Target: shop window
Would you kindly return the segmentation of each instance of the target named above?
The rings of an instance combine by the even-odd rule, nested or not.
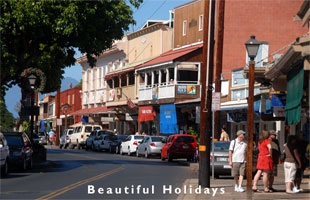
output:
[[[184,70],[179,70],[177,76],[178,74],[177,79],[178,83],[187,84],[197,84],[198,78],[198,71]]]
[[[166,74],[166,70],[161,70],[161,83],[166,83],[167,82],[166,78],[167,72]]]
[[[127,86],[127,75],[125,74],[126,75],[122,75],[121,78],[121,87],[123,87]]]
[[[114,88],[120,87],[120,84],[119,77],[115,77],[114,80]]]
[[[129,72],[129,85],[134,85],[135,83],[135,76],[134,72]],[[143,82],[144,82],[144,81],[143,80]]]

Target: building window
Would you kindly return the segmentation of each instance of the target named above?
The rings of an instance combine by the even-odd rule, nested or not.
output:
[[[134,72],[129,72],[129,85],[134,85],[135,83],[135,77]]]
[[[74,102],[75,98],[74,100],[75,95],[73,93],[72,98],[72,104],[74,104]]]
[[[114,70],[117,70],[118,69],[118,65],[117,62],[114,62],[113,65]]]
[[[114,88],[118,88],[119,86],[119,77],[115,77],[114,80]]]
[[[49,104],[49,116],[53,115],[53,112],[54,104]]]
[[[127,75],[125,74],[126,75],[122,75],[121,78],[121,87],[123,87],[127,86]]]
[[[101,88],[102,86],[102,67],[99,68],[98,81],[98,88]]]
[[[200,15],[199,18],[199,31],[202,31],[203,29],[203,15]]]
[[[158,85],[159,81],[159,72],[158,71],[154,71],[154,84],[157,85]]]
[[[168,80],[170,84],[174,83],[174,68],[169,68],[169,80]]]
[[[161,83],[166,83],[167,79],[166,81],[166,74],[167,76],[166,70],[161,70]]]
[[[70,104],[70,95],[68,95],[68,104]]]
[[[246,98],[246,89],[244,88],[242,89],[232,90],[232,100],[234,101],[238,101]]]
[[[183,22],[183,36],[187,35],[186,34],[187,25],[187,21],[185,19]]]
[[[111,79],[107,81],[107,85],[108,83],[109,88],[113,88],[112,79]]]

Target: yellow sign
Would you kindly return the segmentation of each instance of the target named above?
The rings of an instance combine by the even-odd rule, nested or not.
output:
[[[200,145],[199,147],[199,151],[206,151],[206,146],[204,145]]]

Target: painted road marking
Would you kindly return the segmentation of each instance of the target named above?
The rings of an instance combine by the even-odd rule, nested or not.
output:
[[[111,175],[120,171],[124,169],[124,167],[122,166],[115,169],[104,173],[87,179],[80,181],[55,191],[46,195],[36,199],[37,200],[47,200],[53,198],[71,190],[81,186],[90,182],[92,182],[103,178],[107,176]]]

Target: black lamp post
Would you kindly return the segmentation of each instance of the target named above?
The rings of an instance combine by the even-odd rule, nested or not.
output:
[[[253,157],[253,128],[254,124],[253,120],[254,116],[254,78],[255,62],[254,60],[257,54],[257,52],[260,44],[261,43],[256,40],[254,35],[252,35],[249,40],[245,43],[247,52],[249,57],[250,57],[249,66],[249,88],[248,105],[247,134],[248,134],[247,141],[247,166],[246,170],[247,180],[247,197],[248,199],[252,199],[252,179]]]
[[[34,101],[33,102],[34,98],[34,88],[36,81],[37,77],[35,75],[31,74],[28,78],[29,84],[31,88],[30,101],[31,116],[30,125],[30,139],[32,140],[33,129],[33,125],[34,119],[33,113],[34,105],[33,107]]]

